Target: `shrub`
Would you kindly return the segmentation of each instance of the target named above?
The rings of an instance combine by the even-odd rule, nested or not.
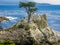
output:
[[[13,41],[9,40],[3,40],[5,41],[0,41],[0,45],[15,45]]]
[[[30,28],[29,24],[28,26],[27,24],[24,28],[26,29],[24,30],[29,30]]]
[[[25,25],[21,24],[16,27],[18,28],[24,28],[24,26]]]

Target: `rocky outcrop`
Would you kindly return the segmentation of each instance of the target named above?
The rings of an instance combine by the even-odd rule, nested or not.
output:
[[[0,22],[1,22],[5,20],[10,20],[8,18],[4,17],[0,17]]]
[[[8,18],[4,17],[0,17],[0,23],[1,25],[1,22],[5,20],[10,20]],[[0,30],[3,30],[3,27],[0,25]]]
[[[11,40],[15,42],[16,44],[17,45],[17,44],[22,45],[52,45],[56,44],[54,45],[58,44],[59,45],[60,41],[60,33],[59,33],[55,31],[47,25],[47,23],[46,19],[47,21],[46,16],[44,13],[42,16],[38,15],[32,15],[30,22],[31,23],[27,23],[27,18],[23,18],[20,22],[16,23],[11,29],[7,29],[2,31],[0,31],[0,40]]]

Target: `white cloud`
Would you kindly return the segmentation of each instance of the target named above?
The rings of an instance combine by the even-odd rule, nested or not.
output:
[[[0,0],[0,4],[17,4],[21,1],[27,2],[28,1],[33,1],[39,3],[47,3],[54,4],[58,5],[56,4],[60,5],[60,0]]]
[[[60,0],[32,0],[39,3],[45,3],[56,4],[60,4]]]
[[[21,1],[22,1],[26,2],[31,0],[0,0],[0,5],[6,5],[10,4],[8,5],[13,4],[14,5],[15,3],[15,5],[19,3]]]

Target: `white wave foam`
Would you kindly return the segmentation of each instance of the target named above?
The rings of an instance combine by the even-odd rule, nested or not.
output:
[[[10,20],[14,20],[18,18],[16,17],[12,17],[8,16],[10,17],[5,17],[8,18]]]

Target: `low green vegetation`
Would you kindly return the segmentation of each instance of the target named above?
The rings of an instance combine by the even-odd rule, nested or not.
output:
[[[0,40],[0,45],[15,45],[15,43],[13,41],[9,40],[2,40],[1,42]]]
[[[29,24],[28,26],[27,24],[24,28],[26,29],[24,30],[29,30],[30,28]]]
[[[18,28],[24,28],[24,26],[25,25],[21,24],[16,27]]]
[[[21,24],[16,27],[18,28],[22,28],[26,30],[29,30],[30,28],[30,26],[26,24],[26,25]]]

